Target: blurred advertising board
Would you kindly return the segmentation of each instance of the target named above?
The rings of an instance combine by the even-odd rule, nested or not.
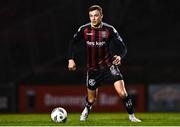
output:
[[[86,87],[78,85],[41,85],[37,86],[31,85],[20,85],[19,88],[19,111],[23,113],[28,112],[42,112],[40,113],[50,112],[53,108],[58,107],[63,107],[69,112],[81,112],[84,106],[85,99],[86,93]],[[120,99],[115,91],[114,87],[111,85],[105,85],[107,86],[100,87],[99,90],[99,95],[98,93],[97,101],[94,106],[93,111],[102,112],[115,112],[119,111],[120,112],[124,112],[125,108],[123,107],[122,100]],[[127,88],[129,92],[130,95],[132,95],[135,101],[135,110],[138,112],[143,112],[145,109],[145,99],[144,85],[128,85]]]
[[[165,112],[173,112],[180,111],[180,84],[151,84],[150,86],[149,84],[148,95],[149,99],[148,107],[148,111]]]
[[[2,84],[4,85],[0,85],[0,112],[7,113],[16,112],[16,100],[15,96],[16,98],[15,94],[16,96],[15,89],[15,85],[13,84],[4,84],[6,85]]]

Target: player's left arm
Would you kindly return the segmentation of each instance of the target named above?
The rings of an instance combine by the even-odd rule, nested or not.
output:
[[[121,56],[120,55],[118,56],[119,55],[114,55],[113,58],[113,63],[112,61],[113,64],[119,66],[117,65],[121,65]]]
[[[110,43],[110,50],[113,57],[113,64],[118,65],[122,64],[121,63],[121,59],[126,55],[127,51],[126,45],[124,44],[123,40],[115,28],[113,28],[111,32]]]

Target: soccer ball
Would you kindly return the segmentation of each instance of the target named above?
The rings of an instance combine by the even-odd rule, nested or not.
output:
[[[51,113],[51,118],[53,122],[60,123],[66,122],[67,118],[67,113],[65,109],[61,107],[56,107],[58,108],[54,108]]]

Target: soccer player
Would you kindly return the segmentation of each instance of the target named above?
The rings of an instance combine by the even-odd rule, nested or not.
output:
[[[126,47],[122,39],[114,27],[106,23],[102,22],[103,15],[101,6],[96,5],[92,5],[94,6],[89,7],[89,15],[90,23],[81,26],[75,34],[71,41],[70,40],[69,49],[68,70],[76,70],[76,63],[74,59],[75,55],[74,49],[74,45],[75,45],[80,42],[85,45],[86,51],[86,55],[87,75],[87,79],[86,83],[87,87],[87,94],[85,107],[81,114],[80,119],[80,121],[86,121],[98,94],[98,86],[99,88],[101,82],[106,79],[110,79],[114,85],[114,87],[120,98],[121,97],[122,98],[124,106],[129,114],[129,120],[132,122],[141,122],[141,120],[136,118],[134,114],[134,110],[131,98],[128,95],[127,91],[126,91],[124,82],[123,77],[118,67],[121,63],[121,60],[125,55],[127,51]]]

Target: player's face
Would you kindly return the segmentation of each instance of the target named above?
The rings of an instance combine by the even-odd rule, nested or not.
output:
[[[95,10],[89,12],[89,16],[91,24],[93,27],[97,27],[101,24],[102,18],[103,17],[101,13],[99,12],[101,11]]]

